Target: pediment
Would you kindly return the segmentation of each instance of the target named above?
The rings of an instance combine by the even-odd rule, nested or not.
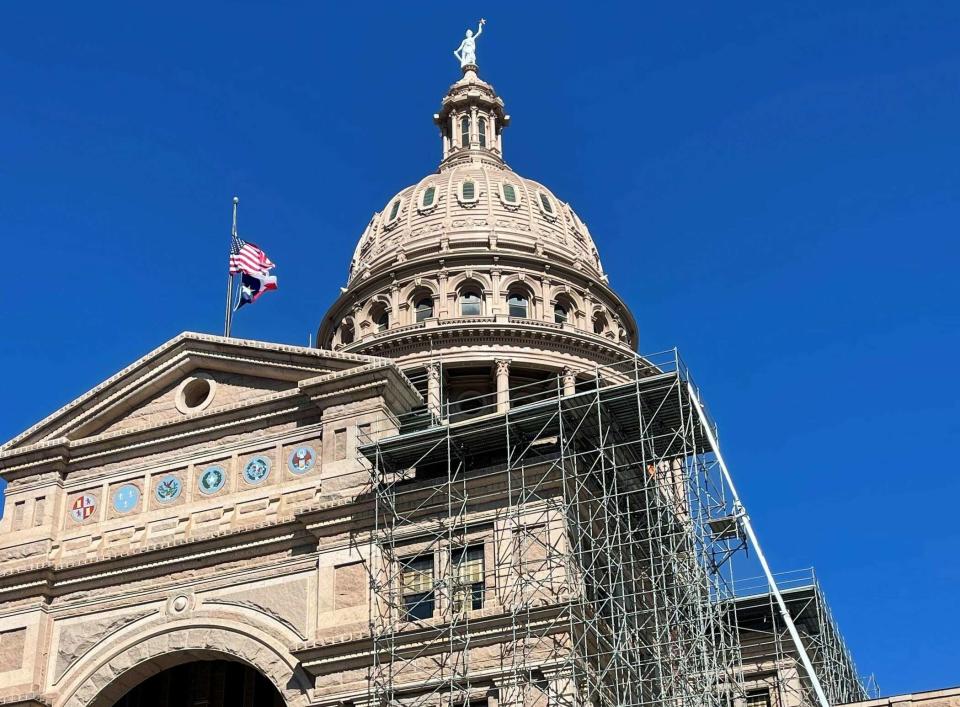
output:
[[[169,341],[62,408],[0,448],[5,451],[56,440],[75,441],[107,433],[119,433],[180,422],[194,416],[211,414],[225,407],[243,406],[297,388],[299,381],[380,361],[375,357],[191,333],[184,333]]]

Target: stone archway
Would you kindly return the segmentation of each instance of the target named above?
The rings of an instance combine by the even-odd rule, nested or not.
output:
[[[109,707],[136,685],[170,667],[197,660],[228,659],[246,664],[266,677],[281,695],[286,707],[304,707],[308,702],[309,680],[286,650],[239,630],[215,626],[194,624],[159,632],[136,642],[116,652],[103,662],[58,704],[64,707]]]
[[[192,707],[199,704],[208,707],[284,707],[284,700],[271,681],[253,668],[239,661],[223,659],[194,659],[164,669],[135,686],[119,699],[111,707]]]

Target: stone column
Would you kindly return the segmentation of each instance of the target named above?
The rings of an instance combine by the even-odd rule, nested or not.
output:
[[[561,377],[563,388],[563,395],[567,396],[576,394],[576,377],[572,368],[568,366],[562,369]]]
[[[439,418],[441,414],[441,377],[441,368],[439,363],[435,362],[431,362],[426,365],[428,386],[427,395],[427,406],[429,411],[435,418]]]
[[[476,106],[472,106],[471,109],[470,138],[470,146],[473,147],[478,145],[478,115]]]
[[[510,361],[507,359],[495,359],[496,371],[496,381],[497,413],[504,413],[510,409],[509,379]]]

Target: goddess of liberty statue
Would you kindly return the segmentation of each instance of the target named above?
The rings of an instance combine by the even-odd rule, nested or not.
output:
[[[453,52],[455,57],[459,60],[462,69],[468,66],[476,66],[476,39],[482,34],[482,29],[486,22],[486,19],[480,19],[476,35],[469,29],[466,30],[465,37],[458,48]]]

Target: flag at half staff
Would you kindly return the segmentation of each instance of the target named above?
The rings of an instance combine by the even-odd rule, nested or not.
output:
[[[234,233],[231,238],[231,245],[229,261],[229,274],[243,273],[254,275],[264,274],[276,266],[261,249],[252,243],[245,242]]]
[[[258,299],[264,292],[277,289],[277,277],[265,273],[257,274],[242,273],[238,299],[235,311],[247,304],[252,303]]]

